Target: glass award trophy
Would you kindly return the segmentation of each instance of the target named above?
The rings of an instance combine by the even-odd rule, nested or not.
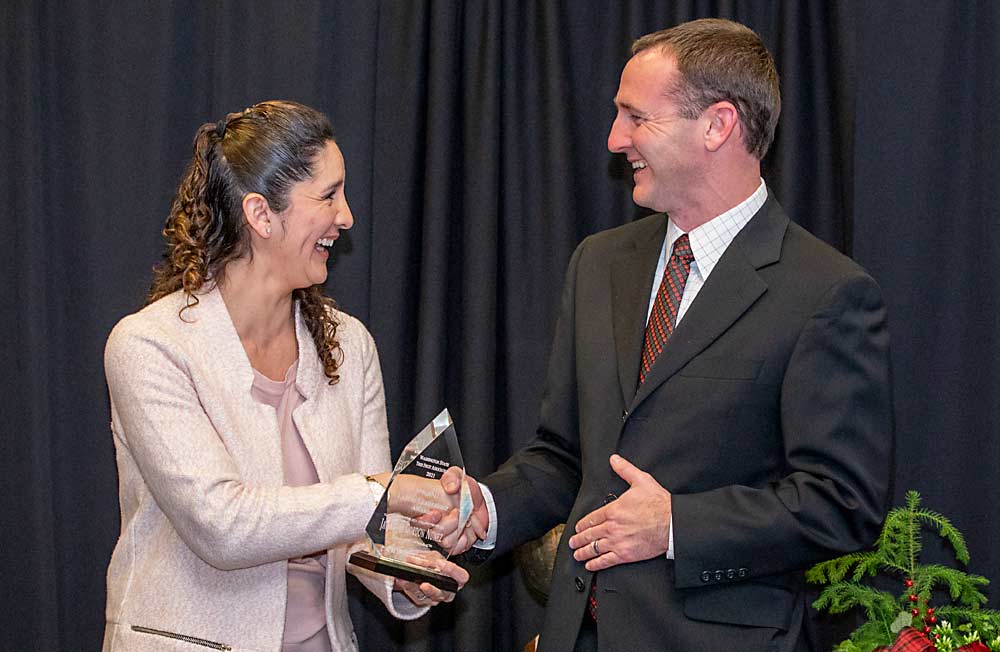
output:
[[[385,490],[366,528],[370,546],[370,552],[356,552],[349,557],[351,563],[375,572],[419,583],[426,582],[446,591],[456,592],[459,586],[454,579],[436,570],[435,562],[447,558],[472,513],[472,498],[465,480],[465,470],[455,428],[446,408],[407,444],[395,466]],[[456,495],[447,495],[438,480],[452,466],[461,469],[461,491]]]

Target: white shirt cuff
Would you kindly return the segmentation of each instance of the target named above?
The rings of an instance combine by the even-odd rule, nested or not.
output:
[[[495,502],[491,492],[487,486],[477,481],[485,501],[489,516],[489,521],[488,528],[485,540],[476,542],[473,547],[481,549],[492,550],[495,546],[497,534],[497,516]]]
[[[668,547],[666,553],[666,559],[674,559],[674,534],[672,518],[672,514],[671,514],[668,526],[669,527],[668,538]]]

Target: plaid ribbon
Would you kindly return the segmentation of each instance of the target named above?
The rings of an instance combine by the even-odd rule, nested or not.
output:
[[[874,649],[873,652],[933,652],[937,648],[926,635],[913,627],[906,627],[901,630],[892,646],[880,646]],[[989,648],[983,643],[977,641],[957,648],[957,652],[990,652]]]
[[[936,648],[923,633],[912,627],[906,627],[901,630],[892,646],[881,646],[872,651],[874,652],[932,652]]]

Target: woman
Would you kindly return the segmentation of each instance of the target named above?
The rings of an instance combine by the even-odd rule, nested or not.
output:
[[[417,618],[428,606],[454,597],[427,584],[416,586],[346,565],[350,552],[364,546],[364,530],[385,482],[389,451],[383,389],[376,348],[365,327],[322,294],[329,248],[354,221],[344,195],[345,165],[325,116],[293,102],[264,102],[197,130],[192,161],[179,188],[164,230],[168,248],[143,310],[120,321],[108,339],[105,360],[119,473],[122,528],[109,568],[105,651],[259,650],[308,651],[357,650],[345,596],[345,570],[353,573],[399,618]],[[443,560],[439,569],[465,584],[467,572]]]

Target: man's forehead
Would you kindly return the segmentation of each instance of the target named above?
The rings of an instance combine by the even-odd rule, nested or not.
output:
[[[655,97],[663,96],[672,75],[677,71],[676,62],[672,54],[659,50],[643,50],[631,58],[627,63],[623,71],[618,90],[613,100],[616,106],[627,109],[635,109],[646,100],[650,99],[650,94]]]

